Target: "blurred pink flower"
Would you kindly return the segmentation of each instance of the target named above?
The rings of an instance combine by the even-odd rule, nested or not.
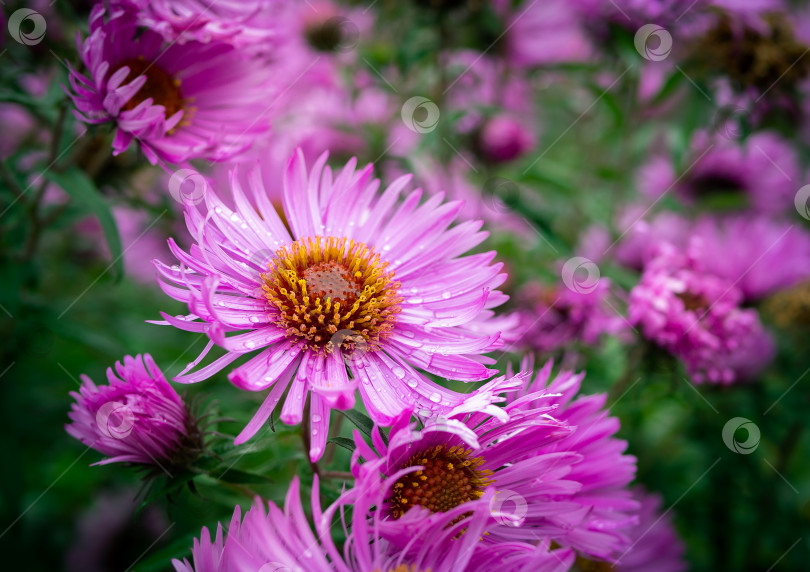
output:
[[[284,0],[218,0],[214,2],[203,0],[118,0],[118,4],[128,2],[137,6],[137,16],[138,24],[160,34],[167,43],[176,42],[180,44],[191,42],[203,43],[224,41],[239,46],[267,50],[280,40],[282,29],[277,20],[277,12],[284,6]]]
[[[639,220],[629,228],[617,249],[616,256],[621,263],[639,269],[645,266],[658,255],[661,245],[670,244],[683,251],[690,247],[690,255],[696,259],[705,272],[721,278],[738,289],[745,302],[754,302],[795,285],[810,276],[810,233],[795,224],[770,217],[741,214],[722,216],[703,215],[694,222],[671,212],[664,212],[649,221]]]
[[[194,158],[204,158],[215,161],[225,160],[249,148],[256,137],[270,129],[268,99],[272,94],[272,68],[266,60],[224,42],[207,42],[166,43],[161,34],[138,26],[136,9],[128,2],[112,5],[109,13],[101,3],[94,7],[90,19],[90,34],[83,42],[79,39],[79,50],[88,75],[71,68],[69,93],[76,107],[76,117],[88,123],[114,122],[117,128],[113,146],[114,155],[125,151],[133,140],[137,140],[147,159],[154,164],[161,160],[178,163]]]
[[[561,283],[554,288],[546,288],[537,283],[527,284],[518,297],[522,308],[521,343],[537,352],[552,353],[562,349],[575,349],[575,343],[593,346],[598,344],[603,335],[622,335],[630,330],[629,325],[616,306],[610,303],[612,284],[608,278],[601,278],[593,287],[579,290]]]
[[[693,138],[689,155],[684,160],[685,168],[682,173],[677,173],[669,160],[661,156],[654,156],[639,173],[638,184],[640,191],[653,199],[658,199],[667,192],[672,193],[689,205],[723,195],[738,195],[743,198],[742,205],[756,212],[774,214],[791,212],[794,208],[794,197],[803,175],[798,156],[794,146],[775,133],[765,132],[756,133],[741,142],[705,132],[699,132]]]
[[[462,113],[456,125],[460,133],[469,133],[481,126],[493,108],[523,118],[524,127],[532,133],[535,128],[535,121],[533,105],[533,88],[526,76],[509,69],[502,60],[472,51],[462,51],[445,54],[447,69],[452,81],[447,88],[447,104],[449,108]]]
[[[478,131],[476,139],[476,145],[481,155],[486,161],[494,163],[507,162],[518,158],[534,147],[536,143],[536,138],[534,133],[526,127],[523,120],[504,114],[500,114],[489,118],[483,124]]]
[[[159,547],[163,535],[171,526],[162,510],[153,504],[139,510],[138,490],[126,490],[112,491],[105,490],[95,496],[92,506],[78,516],[76,526],[77,530],[76,537],[71,543],[65,558],[65,569],[69,572],[108,572],[112,569],[124,569],[129,566],[141,555],[152,548]]]
[[[642,335],[682,360],[694,383],[710,383],[729,384],[742,379],[751,379],[770,362],[774,353],[773,342],[763,327],[756,310],[742,308],[743,294],[735,283],[714,273],[713,269],[704,264],[699,243],[695,241],[685,253],[668,244],[659,245],[658,252],[645,266],[640,282],[631,290],[628,311],[629,320],[640,327]]]
[[[506,56],[509,64],[520,67],[539,66],[553,64],[589,61],[592,55],[592,47],[576,11],[568,0],[551,0],[536,2],[526,2],[516,8],[509,0],[501,0],[496,3],[496,9],[504,20],[505,28]]]

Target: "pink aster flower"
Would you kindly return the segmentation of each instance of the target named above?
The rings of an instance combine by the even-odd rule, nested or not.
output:
[[[639,326],[643,335],[682,360],[692,379],[697,383],[703,382],[729,384],[743,377],[751,378],[773,358],[773,343],[763,328],[756,310],[742,308],[743,293],[734,283],[715,274],[701,263],[700,256],[692,251],[682,252],[665,243],[656,257],[647,264],[638,285],[631,290],[628,311],[629,320]]]
[[[201,42],[167,43],[159,33],[138,26],[137,11],[130,3],[114,4],[108,12],[102,3],[93,8],[90,18],[90,34],[84,42],[79,41],[79,50],[88,75],[71,68],[70,83],[77,117],[88,123],[116,123],[113,154],[124,152],[133,140],[137,140],[148,160],[154,164],[161,160],[178,163],[194,158],[203,158],[219,161],[232,157],[250,147],[255,138],[268,130],[268,82],[271,70],[264,60],[225,42]]]
[[[795,285],[810,277],[810,233],[800,226],[764,217],[738,215],[726,217],[702,217],[693,224],[692,235],[702,246],[699,255],[706,269],[734,283],[740,290],[746,302],[758,301],[767,296]]]
[[[535,146],[535,136],[526,126],[522,119],[504,114],[500,114],[487,119],[480,128],[477,134],[476,145],[482,157],[489,162],[498,163],[510,161],[520,157]]]
[[[661,512],[663,499],[659,495],[646,492],[641,486],[633,489],[633,495],[640,503],[639,522],[628,531],[632,544],[619,559],[616,566],[617,572],[680,572],[688,568],[687,563],[683,560],[685,548],[675,529],[671,514]]]
[[[439,412],[455,407],[464,396],[439,386],[417,370],[456,380],[479,382],[495,372],[483,365],[492,361],[480,355],[500,346],[497,334],[479,334],[482,316],[507,299],[495,289],[505,280],[500,264],[491,264],[494,252],[461,256],[485,238],[480,222],[464,222],[451,226],[462,205],[458,202],[444,203],[441,193],[420,204],[421,190],[412,191],[400,199],[410,176],[400,177],[379,194],[379,181],[372,178],[372,164],[357,171],[354,158],[337,174],[327,167],[324,153],[309,172],[300,151],[290,159],[283,181],[283,209],[291,234],[273,207],[257,170],[250,179],[248,196],[235,175],[231,182],[235,208],[230,210],[210,188],[205,194],[207,214],[201,214],[193,204],[186,208],[187,225],[196,243],[187,254],[172,241],[169,246],[182,265],[173,267],[157,262],[162,287],[169,296],[188,304],[190,315],[174,317],[162,313],[167,323],[188,331],[204,332],[228,353],[194,373],[184,372],[176,381],[193,382],[204,380],[246,354],[255,354],[227,376],[240,389],[252,391],[271,389],[255,418],[236,439],[239,444],[255,434],[289,388],[281,414],[283,423],[301,423],[307,394],[311,403],[312,460],[323,455],[331,409],[352,408],[357,390],[374,421],[387,425],[406,408],[417,407]]]
[[[96,386],[88,376],[82,376],[83,383],[78,393],[70,392],[75,401],[69,414],[72,423],[64,427],[68,434],[109,457],[95,464],[101,465],[116,462],[126,462],[149,465],[179,464],[199,452],[201,438],[196,423],[184,401],[169,384],[150,355],[126,356],[123,363],[116,361],[115,370],[109,367],[106,374],[110,385]]]
[[[381,474],[390,493],[377,509],[384,517],[379,525],[381,534],[395,542],[409,538],[409,532],[460,507],[474,510],[490,491],[496,491],[489,503],[494,520],[483,541],[494,546],[518,542],[550,541],[577,550],[593,559],[611,559],[630,544],[623,530],[636,522],[631,514],[637,507],[626,487],[635,475],[635,458],[622,454],[627,444],[612,437],[618,429],[618,421],[603,410],[605,395],[574,399],[583,376],[562,373],[550,383],[551,363],[502,409],[481,395],[440,417],[426,420],[422,429],[410,423],[409,414],[403,414],[392,426],[387,443],[375,432],[371,447],[356,431],[352,467],[358,489],[370,491]]]
[[[619,335],[630,329],[615,305],[611,305],[611,280],[602,277],[593,287],[579,290],[560,284],[556,287],[546,288],[534,283],[526,286],[521,294],[522,305],[527,309],[523,312],[523,327],[522,342],[538,352],[549,353],[579,343],[587,345],[597,345],[603,335]]]
[[[740,206],[761,213],[776,214],[790,212],[794,209],[794,197],[803,173],[795,147],[775,133],[765,132],[756,133],[742,142],[735,141],[701,132],[694,137],[691,143],[690,157],[685,160],[686,171],[678,175],[668,159],[661,157],[654,158],[640,171],[639,184],[640,191],[656,200],[669,191],[689,205],[727,196],[738,197]]]
[[[554,0],[524,3],[516,9],[513,2],[498,0],[494,7],[505,20],[506,56],[510,64],[521,67],[588,61],[592,54],[592,47],[576,11],[568,0]]]
[[[673,213],[665,212],[648,221],[637,219],[629,225],[615,255],[621,263],[634,268],[642,269],[659,254],[663,244],[668,244],[682,251],[690,249],[690,255],[699,261],[703,270],[733,284],[741,293],[745,303],[755,302],[779,291],[789,288],[810,277],[810,233],[795,224],[765,216],[743,214],[723,216],[703,216],[693,221]]]
[[[316,475],[311,502],[315,531],[306,517],[299,494],[299,482],[296,476],[289,489],[283,510],[270,502],[266,507],[258,500],[242,520],[240,507],[236,509],[225,537],[220,523],[213,542],[207,529],[203,527],[200,541],[195,538],[191,561],[172,560],[177,572],[213,572],[235,570],[294,570],[302,572],[352,572],[429,570],[433,572],[477,571],[492,570],[484,566],[508,562],[519,564],[508,569],[547,572],[562,572],[572,560],[570,553],[560,550],[549,553],[547,544],[539,549],[529,546],[511,560],[483,548],[479,539],[490,516],[483,503],[471,510],[462,507],[444,514],[442,519],[413,531],[409,545],[404,548],[397,547],[379,534],[379,517],[373,516],[372,507],[384,499],[384,491],[358,495],[356,490],[349,490],[334,504],[322,510],[318,493],[318,480]],[[351,521],[346,524],[344,549],[339,549],[332,540],[334,516],[348,504],[353,506]]]
[[[190,41],[204,43],[215,41],[224,41],[241,46],[254,46],[267,48],[271,42],[278,39],[280,31],[274,23],[274,13],[280,9],[281,0],[218,0],[214,2],[207,0],[122,0],[137,5],[138,9],[137,19],[139,24],[160,34],[168,42],[186,43]]]
[[[237,505],[226,538],[219,523],[214,541],[204,526],[199,542],[195,538],[191,561],[172,560],[177,572],[214,572],[232,570],[286,569],[304,572],[353,572],[414,570],[483,572],[497,566],[524,572],[565,572],[574,560],[570,550],[558,549],[551,551],[548,541],[537,546],[514,543],[507,552],[485,545],[479,540],[491,516],[487,507],[492,495],[488,494],[476,507],[459,507],[410,532],[411,536],[398,546],[379,533],[379,513],[372,508],[384,500],[386,492],[383,488],[362,490],[350,489],[325,511],[321,509],[316,475],[311,502],[315,530],[306,518],[299,494],[299,480],[295,477],[288,492],[283,510],[270,502],[266,507],[258,500],[243,518]],[[349,504],[353,507],[351,521],[344,525],[345,542],[341,551],[332,540],[335,515]]]

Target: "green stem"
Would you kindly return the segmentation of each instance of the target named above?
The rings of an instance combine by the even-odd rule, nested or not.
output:
[[[310,402],[308,396],[303,411],[303,420],[301,426],[301,434],[305,457],[311,468],[314,474],[321,476],[321,471],[318,463],[311,460],[310,453],[311,444],[310,435],[311,426],[310,409]]]

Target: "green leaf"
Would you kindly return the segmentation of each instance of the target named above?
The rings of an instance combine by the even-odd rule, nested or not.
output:
[[[190,472],[184,472],[171,478],[163,476],[156,478],[150,482],[147,489],[148,493],[138,507],[138,512],[154,501],[165,496],[168,496],[178,491],[195,477],[195,474]]]
[[[354,410],[341,410],[340,413],[350,420],[362,433],[368,437],[370,437],[374,424],[372,420],[365,414]]]
[[[167,545],[157,550],[148,550],[143,558],[135,563],[136,565],[133,569],[139,572],[164,572],[173,558],[181,560],[185,557],[190,556],[191,550],[194,540],[200,532],[195,530],[187,533],[175,539]]]
[[[352,422],[365,436],[370,438],[375,423],[364,413],[354,410],[341,410],[340,412]],[[387,439],[384,432],[379,432],[383,440],[387,445]]]
[[[683,83],[684,77],[680,72],[674,72],[668,78],[659,92],[655,96],[652,101],[653,105],[658,105],[666,101],[672,94],[678,90]]]
[[[109,204],[100,193],[93,182],[83,171],[75,167],[63,172],[49,170],[44,173],[45,177],[55,183],[97,217],[101,226],[112,257],[112,262],[116,275],[116,281],[120,280],[124,275],[122,244],[119,232]]]
[[[272,482],[269,478],[257,474],[239,470],[226,468],[221,474],[217,474],[219,471],[212,471],[210,475],[221,481],[236,484],[267,484]]]
[[[342,447],[352,452],[355,450],[355,444],[353,440],[348,438],[342,437],[335,437],[328,440],[328,443],[333,443]]]

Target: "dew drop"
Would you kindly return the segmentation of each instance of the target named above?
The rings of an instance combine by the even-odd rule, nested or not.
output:
[[[412,378],[410,379],[408,379],[407,382],[408,386],[412,388],[416,388],[418,385],[418,383],[416,379]]]
[[[314,422],[319,422],[323,419],[322,418],[321,416],[317,414],[313,414],[310,419]]]
[[[393,373],[400,379],[404,379],[404,378],[406,374],[405,370],[401,367],[396,367],[392,368]]]
[[[439,393],[433,392],[429,397],[430,401],[434,402],[435,403],[439,403],[441,399],[441,397]]]
[[[451,293],[448,291],[444,291],[442,295],[442,298],[447,299],[451,297]]]

